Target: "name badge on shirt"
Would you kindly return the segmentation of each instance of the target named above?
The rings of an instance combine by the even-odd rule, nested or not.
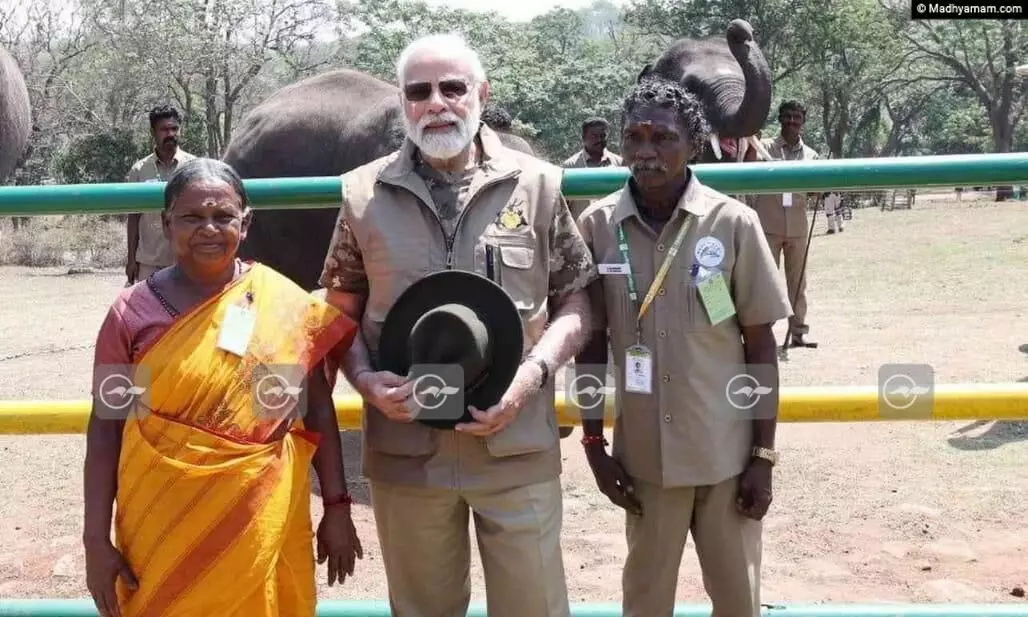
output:
[[[626,275],[630,274],[629,264],[625,263],[600,263],[596,265],[600,274],[617,274]]]
[[[652,393],[652,358],[648,349],[641,345],[633,345],[627,349],[625,368],[626,373],[625,388],[627,392],[648,394]]]
[[[783,207],[791,207],[793,203],[792,201],[792,197],[791,193],[784,193],[782,196],[782,203]]]
[[[724,275],[721,271],[716,271],[699,281],[697,285],[701,300],[708,315],[711,325],[716,325],[737,313],[725,280]]]
[[[217,344],[218,348],[241,357],[245,354],[255,326],[255,315],[252,309],[236,305],[231,305],[227,307],[219,333]]]

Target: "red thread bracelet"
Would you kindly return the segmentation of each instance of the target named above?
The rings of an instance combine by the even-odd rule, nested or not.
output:
[[[334,498],[328,499],[323,499],[323,507],[327,508],[328,507],[342,504],[351,505],[353,502],[352,497],[348,493],[344,493],[339,496]]]
[[[608,443],[604,436],[600,435],[584,435],[581,440],[582,445],[588,445],[594,443],[600,443],[607,447]]]

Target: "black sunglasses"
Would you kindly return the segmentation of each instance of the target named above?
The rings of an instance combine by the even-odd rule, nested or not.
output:
[[[451,80],[443,80],[437,83],[440,94],[445,98],[450,99],[458,99],[466,95],[470,88],[469,84],[462,80],[456,79]],[[405,85],[403,90],[405,98],[409,101],[414,102],[421,102],[427,100],[431,95],[434,86],[428,82],[416,82]]]

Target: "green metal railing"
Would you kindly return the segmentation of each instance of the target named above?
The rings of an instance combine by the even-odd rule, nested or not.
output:
[[[1007,154],[957,155],[893,158],[877,158],[697,165],[692,168],[703,183],[728,194],[873,190],[880,189],[1028,184],[1028,153]],[[0,187],[0,216],[24,216],[86,213],[103,214],[138,212],[161,209],[163,202],[163,182]],[[330,208],[338,205],[341,188],[340,177],[254,179],[246,180],[245,185],[255,209]],[[568,198],[601,197],[622,188],[629,175],[628,168],[567,169],[564,174],[563,191]]]
[[[1028,184],[1028,153],[1003,154],[831,160],[819,161],[699,165],[692,167],[702,182],[727,194],[872,190],[883,189]],[[138,212],[161,209],[163,200],[163,183],[120,183],[112,184],[0,187],[0,216],[20,216],[87,213],[94,214]],[[1015,602],[1008,604],[938,604],[778,605],[766,607],[763,612],[766,617],[1028,617],[1028,602]],[[262,179],[244,181],[255,209],[330,208],[338,205],[341,186],[339,177]],[[0,617],[96,617],[98,613],[91,600],[26,599],[22,600],[0,600]],[[566,169],[562,188],[567,197],[601,197],[619,189],[629,176],[626,168]],[[390,617],[389,604],[384,601],[322,601],[316,610],[319,617]],[[572,613],[575,617],[616,617],[622,614],[620,604],[573,604]],[[674,617],[709,617],[710,605],[678,605]],[[486,617],[485,605],[472,604],[468,617]]]
[[[1028,602],[1006,604],[894,604],[774,605],[765,607],[763,614],[768,617],[1028,617]],[[97,617],[98,613],[90,600],[34,600],[0,600],[0,617]],[[318,604],[316,615],[320,617],[390,617],[389,604],[384,601],[323,601]],[[620,617],[622,613],[620,603],[572,604],[572,616],[577,617]],[[674,617],[710,617],[710,605],[688,605],[676,606]],[[475,604],[470,607],[467,617],[487,617],[484,604]]]

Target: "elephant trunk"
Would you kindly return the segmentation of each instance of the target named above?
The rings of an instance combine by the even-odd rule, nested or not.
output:
[[[730,23],[727,33],[727,41],[731,52],[742,70],[744,81],[743,87],[722,82],[725,87],[715,87],[714,116],[710,119],[713,127],[721,138],[741,138],[753,135],[762,128],[770,108],[772,89],[770,69],[753,36],[752,28],[745,20],[737,19]]]

